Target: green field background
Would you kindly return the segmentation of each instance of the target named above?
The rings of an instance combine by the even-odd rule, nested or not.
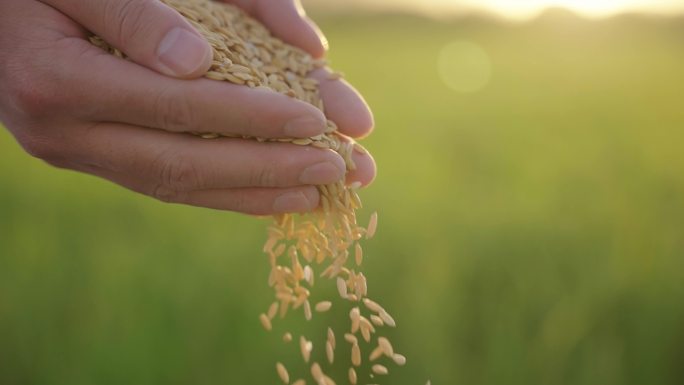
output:
[[[362,218],[377,210],[381,220],[376,238],[366,243],[365,270],[372,294],[396,317],[399,327],[388,332],[397,350],[409,357],[407,367],[391,369],[390,377],[360,382],[397,385],[481,385],[605,385],[620,384],[649,385],[684,383],[684,20],[629,16],[592,22],[556,12],[522,25],[481,18],[435,21],[399,15],[340,15],[319,18],[331,42],[331,61],[362,91],[376,113],[377,129],[364,143],[376,155],[379,177],[362,195],[365,205]],[[277,324],[273,335],[262,330],[256,317],[271,303],[267,260],[260,252],[267,221],[224,212],[162,204],[95,178],[52,168],[25,155],[6,131],[0,132],[0,385],[228,384],[278,384],[273,362],[280,360],[291,366],[294,377],[306,369],[298,363],[296,349],[279,341],[287,325]],[[443,45],[461,39],[477,43],[490,55],[493,68],[491,83],[479,92],[461,95],[444,86],[437,72],[437,57]],[[310,335],[321,335],[329,322],[341,333],[349,322],[340,310],[304,326]],[[288,321],[296,333],[302,322]],[[347,369],[340,365],[331,370],[339,374]]]

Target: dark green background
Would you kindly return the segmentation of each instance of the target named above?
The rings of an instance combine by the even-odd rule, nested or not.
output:
[[[405,16],[359,15],[324,17],[320,21],[331,42],[333,63],[363,92],[376,113],[377,132],[365,142],[380,165],[378,180],[361,195],[368,210],[380,213],[379,235],[366,244],[366,270],[372,295],[392,311],[400,326],[390,334],[397,350],[407,354],[409,364],[378,384],[421,385],[430,377],[434,385],[569,384],[682,384],[684,375],[684,20],[628,16],[597,22],[585,21],[557,12],[522,25],[475,18],[436,22]],[[0,384],[84,385],[89,384],[277,384],[273,361],[296,362],[295,351],[261,329],[256,316],[267,307],[272,296],[266,284],[267,262],[260,252],[266,222],[229,213],[160,204],[92,177],[56,170],[26,156],[4,130],[0,136]],[[474,94],[457,94],[442,84],[437,72],[437,55],[444,45],[455,40],[470,40],[484,47],[493,61],[493,79],[486,89]],[[306,326],[312,334],[325,332],[323,319]],[[332,314],[340,332],[347,322],[343,313]]]

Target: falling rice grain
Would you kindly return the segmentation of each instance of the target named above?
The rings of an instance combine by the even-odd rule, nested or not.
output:
[[[385,366],[377,364],[375,365],[373,365],[372,369],[373,373],[380,375],[386,375],[388,374],[388,370]]]
[[[303,358],[306,363],[308,363],[310,359],[311,353],[313,349],[313,345],[311,341],[307,341],[305,337],[301,335],[300,340],[300,350]]]
[[[383,356],[384,352],[382,348],[378,346],[374,349],[369,357],[370,362],[371,361],[374,361],[378,359]]]
[[[352,334],[355,334],[358,330],[361,324],[360,319],[361,319],[359,307],[354,307],[350,312],[350,317],[352,324],[351,330]]]
[[[371,216],[367,228],[366,237],[367,239],[371,239],[375,234],[377,228],[378,220],[378,216],[377,212],[374,212]]]
[[[304,312],[306,320],[309,321],[312,319],[312,312],[310,303],[308,300],[304,302]]]
[[[347,299],[348,297],[347,287],[346,283],[344,279],[338,276],[337,281],[337,287],[339,295],[344,299]]]
[[[352,364],[357,367],[361,365],[361,355],[360,348],[358,344],[354,344],[352,347],[351,356]]]
[[[334,349],[330,341],[327,341],[326,344],[326,355],[328,360],[330,364],[333,364],[334,360]]]
[[[316,381],[320,383],[324,376],[323,372],[318,363],[313,363],[311,368],[311,372],[312,376]]]
[[[283,341],[287,343],[291,342],[293,339],[292,334],[288,332],[283,335]]]
[[[329,311],[332,306],[332,302],[328,301],[324,301],[317,303],[315,306],[315,310],[318,312],[325,312]]]
[[[357,266],[361,266],[363,261],[363,250],[360,244],[356,242],[355,247],[355,261]]]
[[[378,340],[379,347],[381,348],[386,356],[390,357],[394,356],[394,351],[393,347],[388,339],[384,337],[379,337]]]
[[[392,358],[397,365],[399,366],[403,366],[405,365],[407,361],[406,357],[400,354],[394,354]]]
[[[396,324],[393,318],[385,311],[379,313],[380,317],[381,317],[385,324],[391,327],[396,327]]]
[[[281,243],[281,244],[278,245],[273,253],[274,256],[277,257],[281,256],[285,251],[286,249],[286,245]]]
[[[312,268],[308,265],[307,264],[304,268],[304,278],[309,284],[309,285],[313,286],[314,282],[314,276]]]
[[[352,334],[348,333],[346,333],[344,337],[346,341],[353,345],[354,344],[358,344],[358,340],[357,337]]]
[[[289,375],[286,369],[282,363],[278,362],[276,365],[277,372],[279,376],[283,383],[288,384],[289,384]]]
[[[261,314],[259,317],[260,321],[262,325],[265,330],[270,331],[272,330],[272,325],[270,320],[267,316],[266,314]]]
[[[370,342],[371,338],[371,334],[370,329],[369,329],[367,324],[363,323],[361,323],[360,326],[361,333],[363,338],[366,342]]]
[[[348,374],[349,380],[351,385],[356,385],[357,383],[357,374],[354,368],[350,368],[349,371],[349,376]]]
[[[279,303],[277,302],[273,302],[270,306],[268,311],[267,314],[268,318],[271,320],[275,317],[278,311],[279,305]]]
[[[333,348],[336,348],[336,338],[334,332],[331,328],[328,328],[327,339],[331,344]]]
[[[370,318],[372,323],[377,326],[381,327],[384,326],[384,322],[381,317],[380,317],[376,315],[371,315]]]
[[[366,297],[363,301],[363,302],[366,307],[373,312],[380,313],[385,312],[385,310],[377,303],[367,298]]]

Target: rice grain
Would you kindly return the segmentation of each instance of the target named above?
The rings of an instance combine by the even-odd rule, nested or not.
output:
[[[272,325],[270,320],[266,314],[261,314],[259,317],[261,323],[263,327],[266,331],[271,331],[272,329]]]
[[[386,375],[388,374],[388,370],[385,366],[378,364],[374,365],[373,364],[372,369],[373,373],[380,375]]]
[[[324,301],[317,303],[315,306],[315,310],[318,312],[325,312],[329,311],[332,306],[332,302],[328,301]]]
[[[278,362],[276,365],[277,372],[279,376],[283,383],[288,384],[289,384],[289,376],[288,372],[282,363]]]
[[[353,368],[349,368],[348,375],[350,384],[352,385],[356,385],[357,383],[357,374],[354,368],[352,367]]]

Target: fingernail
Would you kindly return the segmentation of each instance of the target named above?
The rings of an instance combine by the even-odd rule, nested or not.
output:
[[[275,199],[273,206],[273,211],[277,213],[285,213],[304,212],[309,211],[313,209],[313,205],[307,198],[304,193],[300,192],[290,192],[281,195]]]
[[[185,29],[177,27],[167,33],[160,43],[157,49],[157,56],[161,64],[169,71],[171,75],[180,76],[185,76],[193,73],[206,63],[207,57],[211,54],[211,50],[207,42],[199,36]]]
[[[330,162],[323,162],[307,167],[300,175],[299,180],[301,184],[318,185],[333,183],[339,181],[344,175],[344,171],[334,164]]]
[[[297,138],[303,138],[315,136],[324,133],[326,126],[326,122],[322,119],[318,119],[312,116],[305,116],[303,117],[296,118],[286,123],[283,130],[284,130],[285,135]]]

